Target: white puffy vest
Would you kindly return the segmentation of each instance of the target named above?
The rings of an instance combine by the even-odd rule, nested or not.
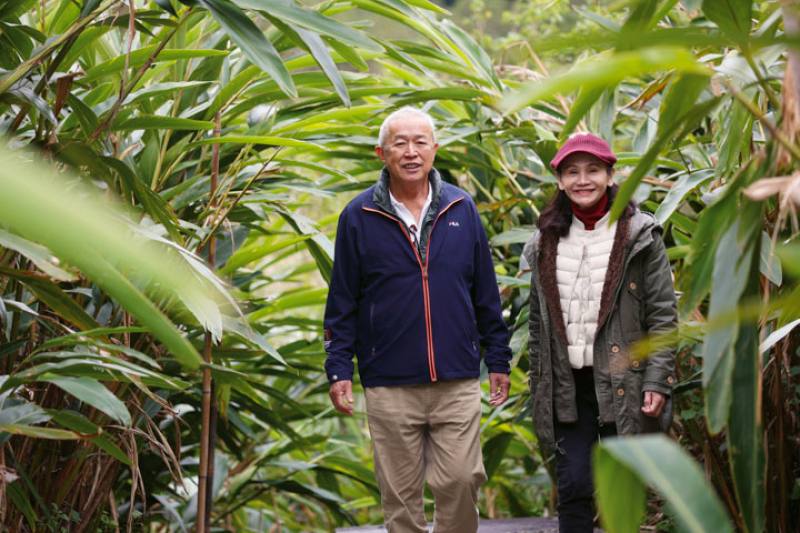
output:
[[[593,344],[597,327],[602,292],[616,228],[616,222],[608,227],[609,213],[597,222],[594,230],[586,230],[584,224],[575,216],[568,235],[559,240],[556,267],[556,273],[562,311],[568,343],[568,355],[571,366],[577,369],[593,365]]]

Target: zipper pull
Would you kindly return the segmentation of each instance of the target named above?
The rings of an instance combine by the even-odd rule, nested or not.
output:
[[[428,273],[427,268],[423,268],[422,272],[422,276],[425,281],[429,280],[428,279]]]

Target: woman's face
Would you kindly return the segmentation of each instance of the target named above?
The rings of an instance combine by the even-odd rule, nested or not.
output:
[[[602,160],[590,154],[583,152],[577,152],[570,155],[559,165],[558,174],[558,183],[559,189],[564,191],[570,200],[581,209],[588,209],[597,204],[606,193],[607,189],[612,183],[612,175],[611,168]]]

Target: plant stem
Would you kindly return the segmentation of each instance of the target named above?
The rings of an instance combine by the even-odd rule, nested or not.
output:
[[[204,533],[208,532],[211,511],[210,484],[211,477],[209,471],[213,476],[214,450],[212,446],[214,440],[212,435],[213,387],[210,365],[212,361],[212,338],[211,333],[206,331],[205,338],[203,357],[206,364],[203,368],[202,393],[202,419],[200,449],[200,466],[197,505],[197,533]],[[211,210],[213,214],[215,195],[219,173],[219,158],[220,144],[214,144],[212,151],[210,186]],[[208,243],[208,260],[210,267],[214,269],[216,250],[216,240],[212,231]],[[214,136],[219,137],[221,133],[221,113],[217,112],[215,116]]]

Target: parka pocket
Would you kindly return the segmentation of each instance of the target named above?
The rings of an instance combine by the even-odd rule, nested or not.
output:
[[[628,343],[635,342],[644,336],[645,328],[643,317],[644,306],[642,289],[637,281],[630,280],[626,280],[620,303],[620,324],[624,339]]]
[[[641,432],[643,427],[643,414],[641,410],[643,399],[642,391],[645,365],[643,363],[636,367],[632,365],[625,374],[623,381],[625,393],[622,405],[622,418],[623,422],[621,430],[621,434],[636,434]]]

